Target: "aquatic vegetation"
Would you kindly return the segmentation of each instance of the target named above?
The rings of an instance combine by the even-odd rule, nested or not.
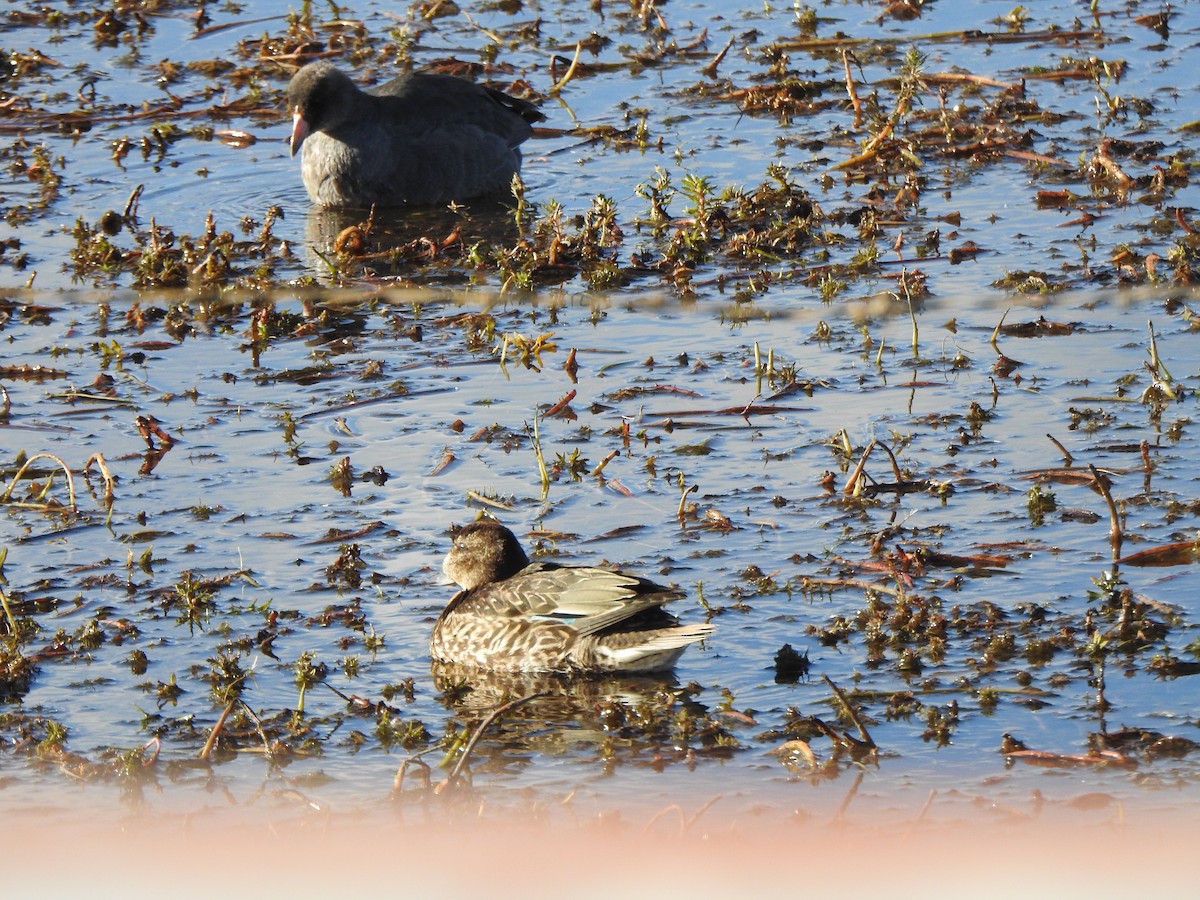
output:
[[[1183,689],[1200,666],[1186,573],[1196,564],[1196,236],[1187,205],[1195,131],[1145,70],[1183,71],[1180,47],[1124,40],[1138,21],[1104,13],[1083,26],[1063,6],[1017,10],[978,31],[932,28],[943,4],[888,4],[863,24],[858,6],[745,9],[742,21],[688,22],[668,4],[576,6],[561,21],[531,20],[509,3],[472,12],[432,3],[400,22],[375,10],[307,4],[227,38],[244,13],[208,7],[189,24],[222,59],[160,60],[159,31],[183,8],[167,2],[154,17],[124,9],[25,10],[12,27],[57,40],[4,58],[0,260],[0,426],[9,439],[0,468],[0,751],[22,775],[180,789],[194,769],[207,784],[277,779],[290,791],[375,789],[401,803],[535,784],[536,804],[614,786],[719,785],[801,807],[821,786],[904,769],[916,784],[950,759],[949,777],[982,793],[1014,763],[1111,769],[1103,789],[1124,797],[1155,780],[1195,788],[1197,758]],[[525,176],[503,204],[306,216],[276,164],[282,88],[298,64],[320,54],[375,82],[399,66],[433,64],[541,101],[550,126],[527,145]],[[428,668],[427,633],[447,594],[433,574],[446,528],[483,508],[525,532],[536,556],[638,566],[686,589],[691,616],[720,620],[720,640],[686,658],[676,681],[481,680]],[[50,49],[77,39],[105,64],[58,67]],[[26,292],[29,283],[103,291]],[[112,50],[131,77],[119,91]]]

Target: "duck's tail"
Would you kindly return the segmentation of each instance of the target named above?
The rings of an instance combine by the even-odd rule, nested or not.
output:
[[[604,671],[639,673],[659,672],[671,668],[689,645],[705,638],[715,631],[715,626],[707,623],[701,623],[648,630],[620,632],[601,636],[592,644],[589,668]]]

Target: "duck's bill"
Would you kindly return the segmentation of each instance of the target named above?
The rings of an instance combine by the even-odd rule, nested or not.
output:
[[[293,125],[290,138],[290,155],[294,156],[310,133],[309,125],[302,116],[298,109],[293,115]]]

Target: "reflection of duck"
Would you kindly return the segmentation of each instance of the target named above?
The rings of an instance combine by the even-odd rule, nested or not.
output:
[[[593,763],[602,762],[605,769],[625,762],[662,768],[676,762],[690,762],[698,755],[726,755],[737,742],[695,697],[693,689],[681,687],[671,673],[574,677],[562,673],[498,671],[433,662],[431,669],[441,700],[461,728],[473,733],[501,707],[503,724],[492,726],[473,749],[472,772],[513,773],[535,762],[551,758],[561,763],[573,758],[594,773]],[[572,785],[577,781],[577,770],[559,769],[560,777]],[[522,697],[520,704],[505,708],[501,705]]]
[[[426,207],[407,209],[376,209],[372,216],[362,210],[310,205],[307,211],[305,241],[305,263],[319,276],[328,275],[331,265],[344,277],[401,275],[414,280],[425,278],[431,281],[464,280],[476,265],[465,258],[470,247],[511,247],[518,241],[520,233],[511,211],[498,200],[485,197],[464,208]]]
[[[448,604],[435,624],[429,648],[433,660],[489,670],[579,673],[627,672],[634,673],[662,671],[671,668],[687,646],[707,636],[715,629],[708,623],[682,626],[661,608],[664,603],[682,596],[679,592],[629,574],[603,569],[530,562],[512,531],[492,520],[480,520],[458,530],[442,571],[463,588]]]
[[[414,72],[364,92],[328,61],[307,64],[294,75],[287,89],[287,106],[293,114],[291,154],[301,151],[303,181],[313,203],[324,206],[348,206],[436,204],[507,192],[522,162],[519,147],[532,133],[531,124],[545,118],[531,103],[457,77]]]
[[[487,713],[515,698],[529,698],[533,701],[505,716],[550,719],[592,718],[605,703],[618,703],[631,707],[653,705],[669,709],[680,702],[705,712],[679,685],[672,672],[637,674],[613,673],[580,679],[564,672],[496,670],[483,670],[474,666],[435,661],[431,662],[431,676],[446,708],[462,713]]]

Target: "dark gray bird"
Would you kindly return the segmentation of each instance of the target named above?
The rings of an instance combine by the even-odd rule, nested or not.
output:
[[[600,568],[530,563],[513,532],[497,522],[481,519],[458,530],[442,571],[463,588],[446,606],[434,626],[429,649],[433,660],[479,669],[509,671],[581,673],[622,672],[654,672],[669,669],[688,646],[713,632],[712,624],[681,625],[661,608],[664,603],[683,596],[677,591],[627,573]]]
[[[532,135],[532,124],[545,118],[531,103],[447,74],[415,73],[401,76],[373,89],[363,91],[329,62],[321,61],[304,66],[293,77],[286,91],[288,110],[292,113],[291,154],[301,153],[301,175],[312,202],[321,206],[428,205],[506,193],[521,164],[520,144]]]

